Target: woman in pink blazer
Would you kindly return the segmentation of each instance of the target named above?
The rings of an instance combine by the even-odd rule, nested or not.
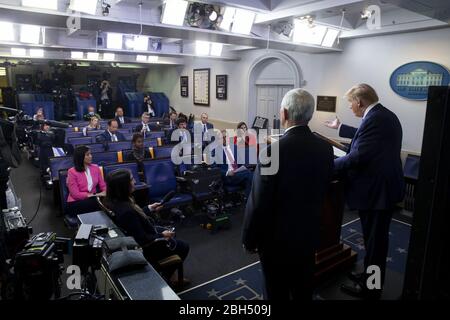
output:
[[[67,213],[72,216],[82,213],[97,211],[99,208],[95,196],[105,196],[106,185],[99,167],[92,163],[92,155],[89,147],[81,145],[75,148],[73,157],[74,159],[74,167],[69,169],[66,183],[67,185],[69,194],[67,200]]]

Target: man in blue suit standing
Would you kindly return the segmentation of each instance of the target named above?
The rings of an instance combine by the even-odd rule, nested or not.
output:
[[[361,222],[366,253],[364,261],[364,272],[360,274],[353,273],[349,275],[354,284],[341,286],[342,290],[354,296],[371,299],[379,299],[384,281],[389,238],[389,227],[396,203],[402,201],[404,194],[404,183],[402,165],[400,156],[402,143],[402,128],[399,120],[395,114],[380,104],[375,90],[367,84],[360,84],[351,88],[345,95],[355,116],[362,118],[362,123],[358,129],[340,123],[339,119],[325,122],[326,126],[339,130],[339,136],[352,139],[348,155],[336,159],[334,164],[336,173],[345,180],[346,202],[350,209],[358,210]],[[368,290],[367,279],[371,275],[367,273],[367,268],[372,265],[379,266],[381,273],[381,288]]]

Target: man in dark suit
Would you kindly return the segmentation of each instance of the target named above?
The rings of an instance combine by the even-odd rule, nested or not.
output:
[[[176,129],[177,112],[175,111],[170,111],[169,116],[169,120],[168,127],[171,131],[172,130]]]
[[[150,122],[150,116],[147,112],[143,112],[142,116],[141,117],[141,124],[137,125],[134,130],[134,132],[138,132],[142,134],[144,136],[144,140],[145,139],[147,135],[151,132],[149,124]]]
[[[187,121],[185,117],[179,117],[176,122],[177,128],[171,131],[169,138],[170,142],[178,142],[179,148],[180,146],[180,151],[179,156],[185,156],[192,153],[193,142],[193,135],[191,131],[187,129]]]
[[[104,132],[97,136],[96,137],[96,141],[100,143],[107,143],[112,142],[125,141],[126,139],[124,135],[120,132],[118,130],[118,122],[114,119],[108,121],[108,127]]]
[[[130,123],[131,121],[131,119],[129,118],[124,116],[124,112],[122,107],[117,107],[116,110],[115,115],[115,119],[118,123],[119,128],[122,128],[124,123]]]
[[[270,156],[270,167],[277,168],[276,172],[268,172],[269,166],[259,163],[254,173],[252,189],[246,205],[242,242],[245,248],[251,252],[258,252],[260,259],[265,282],[265,298],[271,300],[312,299],[315,253],[318,243],[320,215],[325,195],[332,175],[333,165],[333,153],[331,145],[318,138],[309,130],[308,123],[313,115],[315,104],[313,96],[305,90],[293,89],[286,94],[281,103],[280,120],[286,131],[283,137],[278,141],[272,142],[269,148]]]
[[[205,148],[208,143],[209,139],[208,130],[210,129],[214,129],[214,128],[213,124],[209,123],[208,120],[209,118],[207,113],[202,113],[201,116],[201,122],[196,123],[193,128],[195,134],[199,134],[201,132],[202,143],[202,147]],[[214,137],[213,139],[210,141],[214,141]]]
[[[384,284],[389,235],[389,227],[396,203],[402,201],[405,190],[401,158],[402,130],[400,122],[395,114],[381,105],[378,101],[378,97],[374,89],[366,84],[360,84],[351,88],[345,95],[355,116],[363,119],[358,129],[342,124],[337,118],[324,124],[331,128],[339,129],[339,136],[352,139],[348,154],[335,160],[335,170],[346,182],[346,201],[350,209],[358,210],[361,221],[366,252],[364,263],[364,272],[360,274],[353,273],[348,276],[356,283],[349,285],[343,285],[342,289],[347,293],[361,297],[378,299],[381,295],[382,288],[369,290],[367,286],[367,267],[374,265],[379,267],[381,272],[381,288]]]
[[[149,116],[150,117],[156,117],[156,113],[154,108],[153,103],[151,99],[148,95],[144,95],[144,100],[142,108],[143,112],[147,112]]]

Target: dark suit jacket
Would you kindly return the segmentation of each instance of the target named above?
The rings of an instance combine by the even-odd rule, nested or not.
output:
[[[142,107],[142,112],[148,112],[148,104],[143,102]],[[151,118],[152,117],[156,117],[156,111],[154,103],[152,103],[152,108],[155,114],[154,116],[151,114],[149,114]]]
[[[143,128],[143,124],[141,123],[139,124],[135,127],[134,132],[141,132]],[[148,124],[149,129],[150,129],[150,124]],[[151,131],[147,131],[149,132]]]
[[[104,132],[99,135],[95,138],[97,142],[101,143],[106,142],[112,142],[111,140],[111,136],[107,130],[104,131]],[[126,141],[126,139],[124,135],[121,132],[117,131],[116,134],[118,141]]]
[[[124,123],[130,123],[131,121],[131,119],[127,117],[124,116],[123,119],[124,117]],[[122,128],[122,124],[119,120],[119,117],[115,117],[115,119],[118,123],[119,128]]]
[[[339,132],[340,136],[352,139],[348,155],[335,160],[335,168],[338,174],[344,177],[346,182],[346,198],[348,206],[352,209],[367,210],[375,210],[392,209],[395,204],[403,199],[405,186],[404,182],[402,164],[400,156],[402,141],[402,130],[400,122],[395,114],[378,103],[368,113],[358,129],[342,125]]]
[[[331,145],[313,135],[308,126],[301,126],[290,129],[278,142],[273,143],[269,148],[270,152],[275,153],[278,146],[279,152],[279,165],[278,172],[273,175],[261,175],[261,169],[265,167],[259,163],[254,173],[253,186],[246,205],[242,243],[250,250],[257,248],[259,252],[270,252],[275,255],[295,255],[296,259],[304,256],[310,259],[313,254],[317,244],[319,232],[319,219],[325,194],[332,176],[333,164],[333,153]]]

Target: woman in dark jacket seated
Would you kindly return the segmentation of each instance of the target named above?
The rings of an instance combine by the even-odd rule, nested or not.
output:
[[[189,245],[185,242],[175,238],[175,233],[164,228],[156,226],[152,215],[163,207],[159,203],[155,203],[142,208],[138,207],[131,195],[134,190],[134,180],[130,172],[125,169],[120,169],[110,173],[106,178],[107,188],[106,198],[102,201],[104,205],[114,213],[114,221],[128,236],[132,236],[143,249],[144,256],[156,269],[158,265],[157,262],[172,255],[177,255],[184,261],[188,255],[189,249]],[[170,279],[175,270],[176,266],[163,271],[163,275],[166,279]]]
[[[138,167],[138,171],[142,174],[144,170],[143,163],[144,159],[146,159],[150,158],[150,152],[144,149],[144,138],[142,134],[140,133],[134,133],[132,139],[132,152],[127,155],[126,161],[133,161],[137,163]]]

